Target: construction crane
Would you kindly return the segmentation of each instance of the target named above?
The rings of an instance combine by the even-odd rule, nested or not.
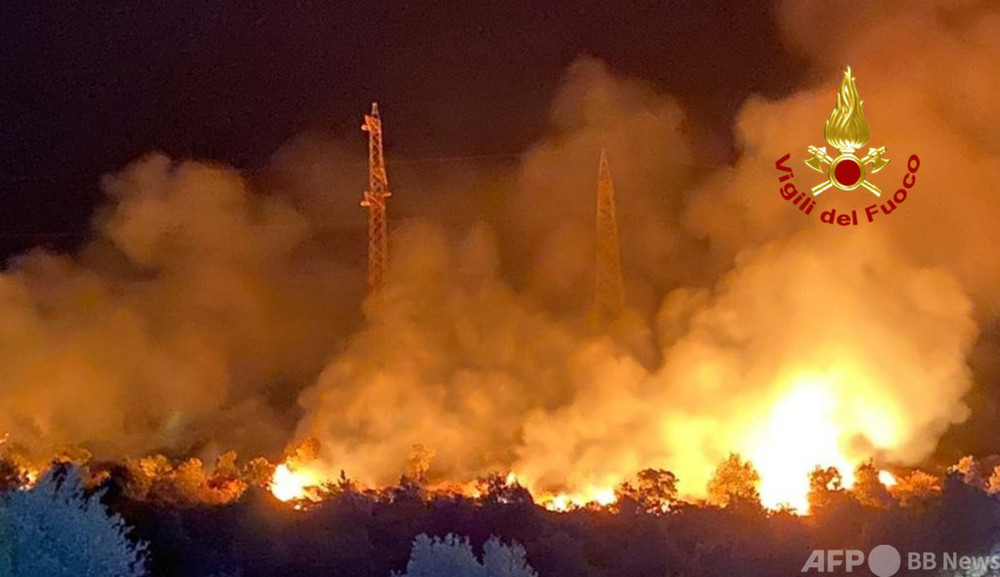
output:
[[[368,208],[368,288],[370,293],[374,293],[381,287],[388,260],[388,247],[386,209],[386,200],[391,194],[388,189],[387,175],[383,151],[382,127],[377,103],[372,102],[371,114],[365,114],[362,130],[368,132],[369,150],[369,183],[360,206]]]

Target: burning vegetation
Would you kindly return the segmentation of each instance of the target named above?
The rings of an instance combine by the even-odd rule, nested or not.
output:
[[[969,456],[938,476],[918,470],[891,475],[866,461],[845,474],[832,467],[817,467],[807,476],[809,515],[801,516],[788,506],[764,507],[760,499],[760,477],[753,465],[733,453],[717,466],[704,500],[681,499],[673,473],[648,468],[616,487],[607,499],[597,493],[592,500],[568,495],[536,496],[520,485],[514,475],[491,474],[465,486],[433,486],[424,477],[403,475],[396,485],[367,488],[345,477],[319,483],[296,453],[277,465],[260,458],[242,462],[230,451],[208,468],[196,459],[177,461],[160,456],[114,463],[56,461],[39,474],[8,457],[1,461],[7,498],[34,489],[35,478],[58,495],[60,479],[79,479],[87,501],[104,505],[133,526],[119,554],[141,562],[154,575],[205,577],[216,575],[388,575],[407,566],[409,542],[415,541],[410,569],[457,552],[418,553],[427,534],[457,533],[471,536],[473,554],[499,537],[542,575],[635,576],[668,572],[707,577],[738,563],[750,576],[799,571],[810,550],[843,541],[862,549],[888,541],[901,548],[960,547],[962,551],[988,551],[993,544],[992,528],[1000,518],[1000,456],[978,462]],[[126,538],[115,516],[116,540]],[[33,498],[36,507],[44,507],[44,493]],[[0,505],[0,520],[12,520]],[[0,550],[0,566],[8,559]]]
[[[837,83],[743,105],[734,129],[740,154],[730,167],[698,167],[697,146],[680,101],[587,57],[571,65],[552,102],[548,133],[508,165],[397,163],[381,151],[382,119],[371,110],[367,159],[356,134],[339,141],[307,134],[279,149],[265,169],[247,175],[229,167],[150,154],[101,181],[106,195],[86,244],[68,255],[40,248],[11,260],[0,276],[0,481],[9,499],[79,468],[82,485],[130,522],[149,545],[157,575],[385,575],[403,568],[416,535],[469,534],[476,553],[492,534],[522,543],[540,575],[768,575],[798,571],[813,545],[891,542],[902,548],[990,550],[999,513],[1000,463],[993,456],[943,469],[951,454],[994,454],[995,422],[976,418],[1000,383],[997,334],[1000,200],[993,177],[999,164],[997,16],[969,18],[944,6],[863,5],[849,34],[818,4],[788,2],[776,12],[789,41],[814,58],[817,76],[836,78],[843,63],[828,61],[832,45],[866,81],[864,114],[853,81],[844,82],[826,137],[848,149],[863,145],[873,129],[890,150],[919,150],[921,182],[898,217],[855,230],[810,226],[773,193],[774,159],[816,140]],[[370,212],[378,275],[366,267],[364,219],[357,206],[362,190]],[[897,160],[878,175],[898,183],[907,163]],[[884,51],[901,55],[887,70]]]
[[[90,489],[114,487],[114,493],[129,501],[169,507],[224,505],[238,502],[250,489],[269,492],[274,499],[298,510],[318,505],[345,492],[389,501],[401,490],[425,500],[459,498],[482,504],[532,503],[555,513],[576,510],[619,512],[623,507],[651,514],[667,514],[679,507],[701,506],[725,508],[735,505],[751,506],[764,513],[820,514],[837,497],[851,498],[864,506],[906,508],[918,503],[927,504],[940,496],[942,478],[916,469],[899,476],[878,468],[869,460],[845,471],[817,465],[803,478],[806,489],[799,504],[789,499],[770,504],[763,499],[761,477],[754,464],[733,453],[717,465],[708,484],[706,498],[684,498],[678,490],[678,479],[672,472],[660,469],[645,469],[614,487],[578,493],[533,492],[522,485],[515,473],[493,473],[465,483],[431,483],[426,476],[426,456],[418,446],[406,472],[401,473],[398,483],[384,486],[367,486],[348,478],[342,470],[338,478],[326,478],[310,465],[319,444],[309,439],[276,464],[260,457],[240,462],[233,451],[220,455],[210,467],[197,458],[174,460],[163,455],[113,462],[94,462],[85,451],[61,455],[44,468],[36,469],[16,453],[8,452],[0,459],[0,490],[11,492],[31,489],[39,478],[67,469],[80,470],[83,486]],[[968,455],[945,472],[990,495],[1000,492],[1000,457],[988,459],[984,465]]]
[[[157,453],[193,457],[181,463],[124,459],[141,491],[168,491],[142,479],[186,479],[169,491],[205,491],[203,501],[224,500],[247,480],[206,484],[197,475],[227,450],[274,458],[288,442],[317,441],[270,472],[278,496],[288,499],[342,476],[366,487],[389,487],[404,473],[433,487],[466,486],[499,470],[553,508],[613,504],[618,486],[646,468],[672,472],[678,494],[689,501],[708,498],[716,464],[735,452],[754,465],[764,506],[807,510],[808,476],[817,464],[842,470],[842,486],[851,487],[855,465],[873,457],[888,468],[924,465],[949,427],[967,418],[972,374],[967,359],[979,333],[974,305],[990,304],[968,287],[976,280],[916,252],[924,233],[885,227],[852,234],[783,226],[733,239],[743,227],[703,213],[703,198],[726,199],[757,186],[755,163],[774,150],[758,150],[725,176],[696,174],[679,103],[632,80],[615,77],[599,62],[584,59],[573,66],[552,107],[553,136],[543,139],[512,169],[430,177],[402,164],[392,202],[435,190],[420,203],[423,215],[400,220],[389,239],[390,258],[375,290],[365,293],[364,234],[342,224],[362,221],[355,205],[365,177],[345,144],[303,139],[289,144],[260,175],[249,177],[232,169],[152,155],[105,179],[108,202],[95,218],[94,239],[75,255],[34,252],[14,261],[0,277],[1,424],[28,458],[45,461],[61,446],[85,447],[99,461]],[[388,189],[386,163],[370,125],[369,187]],[[599,323],[593,322],[594,277],[613,279]],[[747,122],[759,125],[746,139],[765,133],[775,120],[748,104]],[[794,106],[826,116],[828,94]],[[455,204],[467,203],[474,218],[457,223],[446,218]],[[893,136],[890,112],[880,112],[887,143]],[[929,167],[920,176],[931,190],[937,177]],[[467,187],[496,193],[468,200]],[[651,146],[635,154],[628,146],[638,138]],[[912,199],[914,217],[933,208]],[[595,199],[602,238],[594,239]],[[744,207],[748,221],[765,202]]]

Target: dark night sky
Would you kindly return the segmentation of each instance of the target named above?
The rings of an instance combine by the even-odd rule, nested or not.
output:
[[[780,95],[795,82],[795,65],[782,50],[766,2],[735,0],[717,3],[648,1],[631,3],[559,0],[551,2],[384,2],[280,2],[251,7],[232,2],[12,2],[0,6],[0,77],[4,83],[0,103],[4,123],[0,163],[0,251],[8,253],[35,245],[70,246],[86,228],[92,206],[100,196],[98,177],[153,149],[176,156],[221,161],[246,169],[257,168],[288,138],[308,128],[340,135],[356,132],[370,100],[379,100],[390,127],[387,153],[413,157],[505,153],[522,150],[544,131],[548,105],[566,67],[581,54],[601,58],[617,73],[638,77],[682,99],[691,111],[693,124],[716,133],[715,143],[726,142],[730,117],[750,92]]]

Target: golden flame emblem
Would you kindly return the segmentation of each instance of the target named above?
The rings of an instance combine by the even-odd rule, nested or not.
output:
[[[845,153],[857,150],[864,146],[870,138],[870,128],[863,112],[863,103],[860,99],[850,68],[848,66],[838,96],[836,106],[825,124],[824,135],[826,142],[831,146]]]
[[[871,136],[870,128],[863,111],[863,102],[860,98],[850,67],[846,68],[834,109],[827,120],[824,129],[824,138],[829,145],[840,153],[835,159],[827,153],[826,147],[808,147],[808,152],[814,156],[805,162],[807,166],[827,176],[827,181],[812,188],[814,197],[831,187],[846,191],[862,187],[876,195],[881,196],[881,190],[866,179],[866,172],[876,173],[883,169],[891,160],[882,157],[886,152],[886,147],[870,148],[865,156],[860,158],[854,153],[867,144]],[[870,171],[865,170],[870,165]]]

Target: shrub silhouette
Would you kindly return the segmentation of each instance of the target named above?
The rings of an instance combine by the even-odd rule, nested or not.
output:
[[[145,577],[145,543],[133,544],[127,536],[128,528],[119,516],[109,514],[99,500],[100,495],[84,496],[78,468],[55,468],[48,473],[30,490],[12,492],[0,501],[0,576],[20,577]]]
[[[516,543],[509,546],[502,544],[495,536],[485,543],[482,564],[477,560],[467,539],[463,540],[450,533],[443,538],[431,538],[422,533],[415,538],[406,574],[394,577],[538,577],[536,572],[526,563],[524,549]]]

